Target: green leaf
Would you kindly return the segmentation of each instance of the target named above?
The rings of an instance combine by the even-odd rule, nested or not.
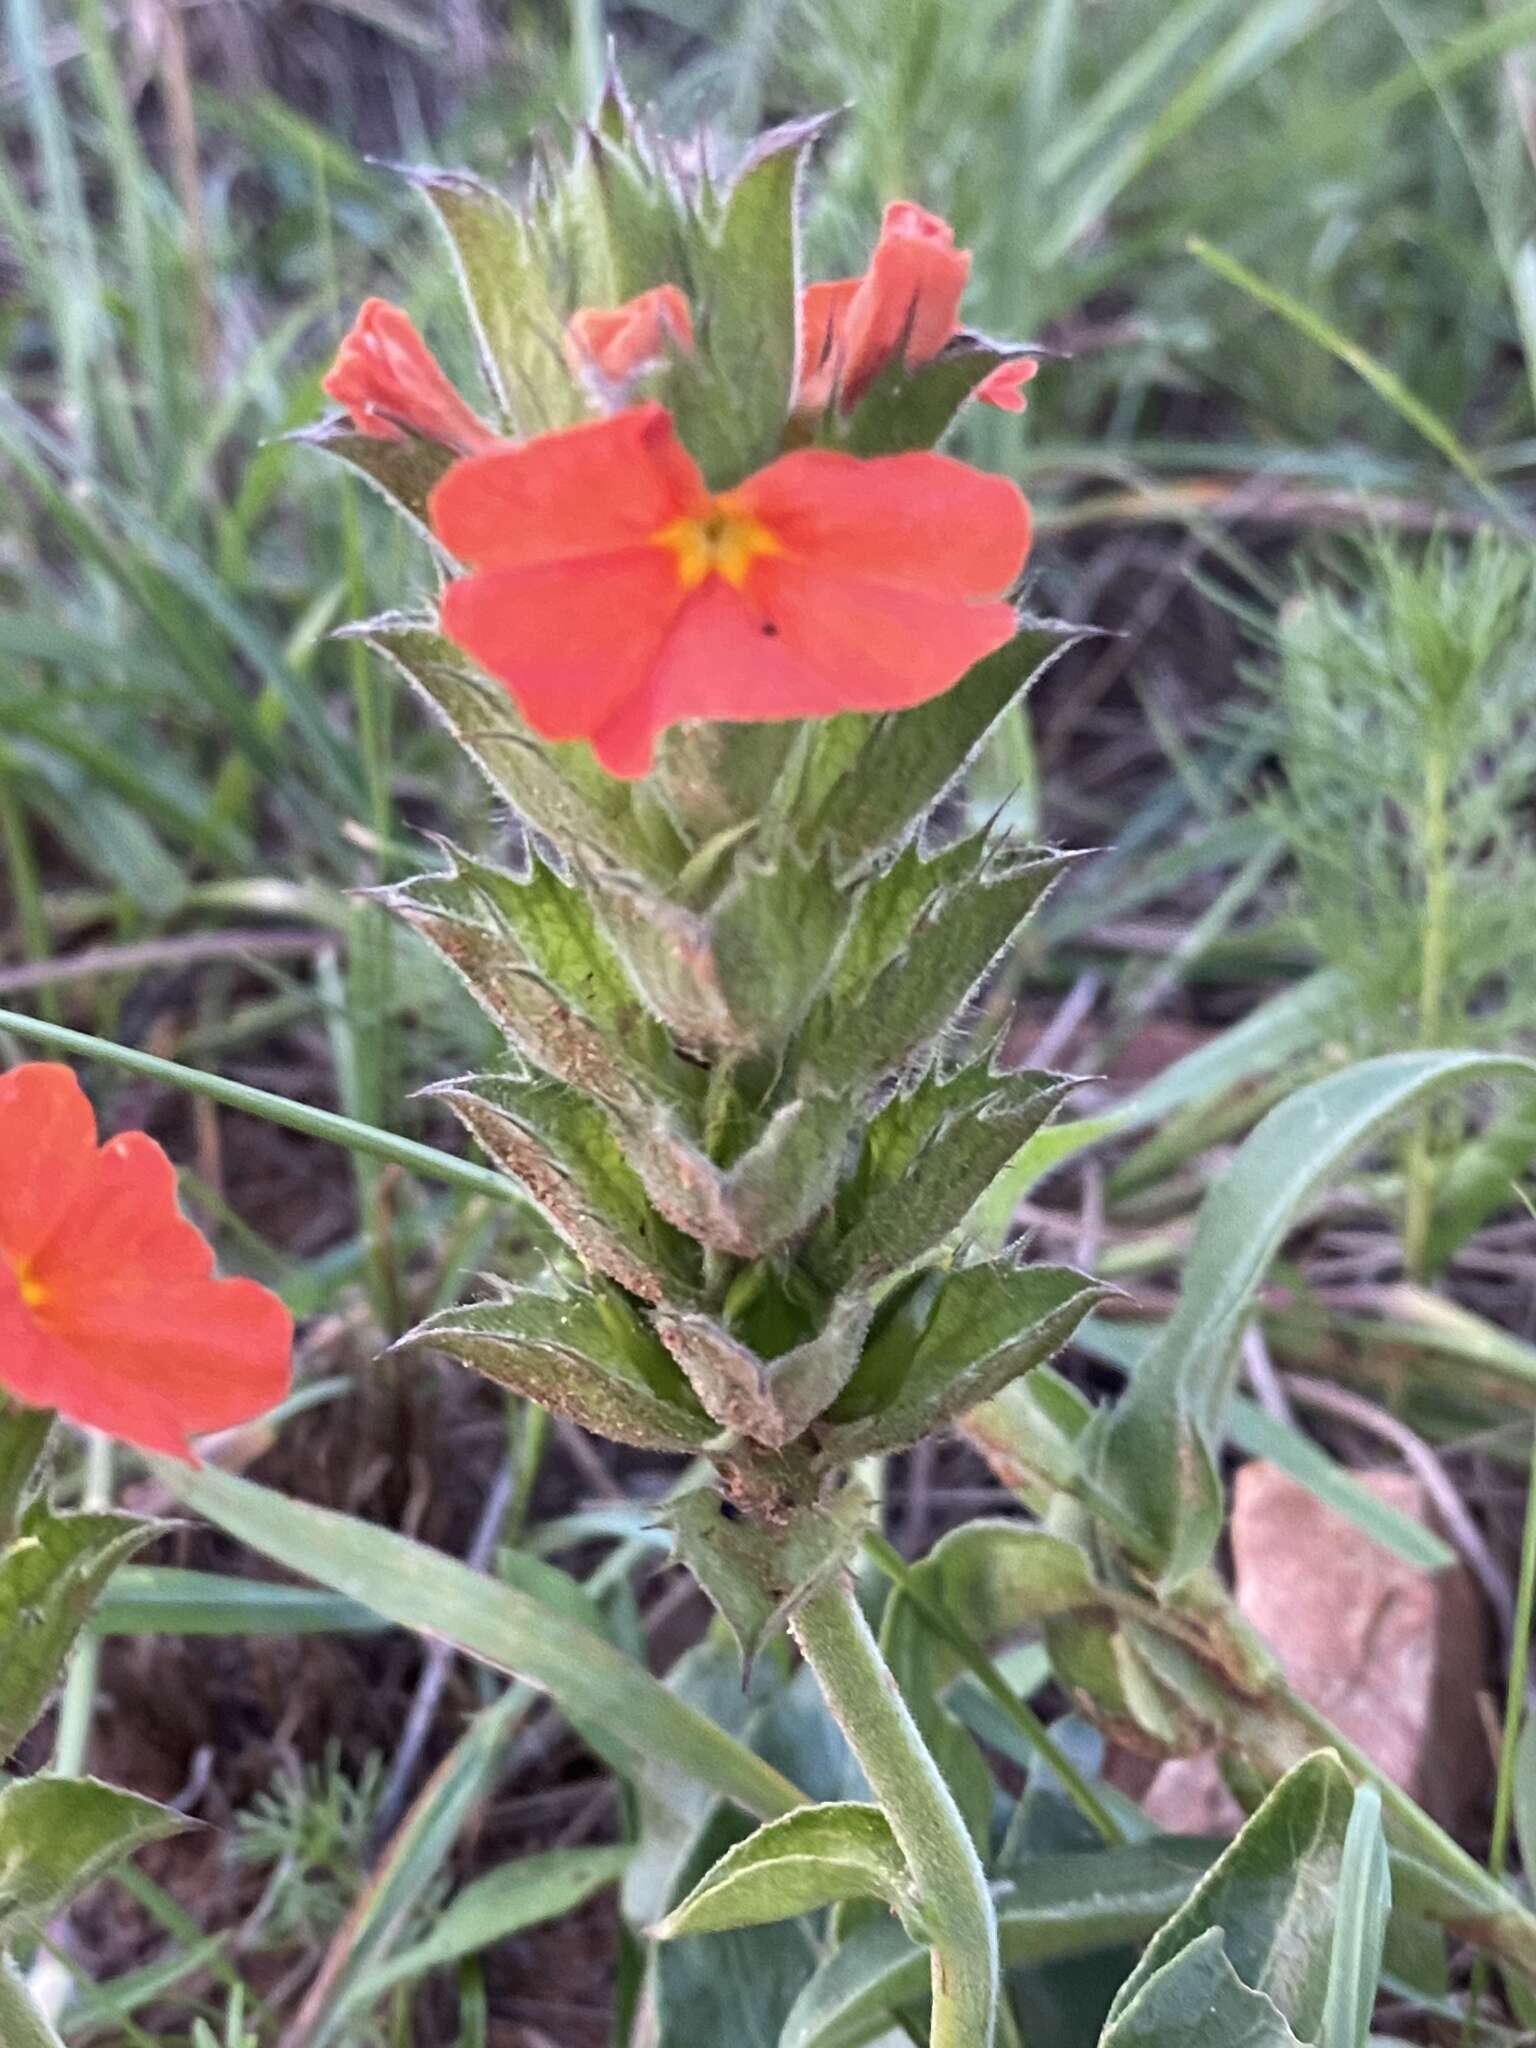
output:
[[[658,1941],[772,1923],[854,1899],[878,1899],[897,1912],[913,1911],[915,1892],[907,1865],[884,1814],[877,1807],[853,1802],[805,1807],[761,1828],[726,1853],[653,1931]]]
[[[948,873],[952,859],[970,859],[973,868],[963,888],[932,890],[915,922],[900,932],[900,948],[853,1003],[841,1001],[836,981],[810,1014],[802,1046],[799,1067],[801,1091],[849,1092],[885,1076],[951,1024],[962,1004],[996,957],[1040,903],[1065,864],[1065,856],[1034,854],[1018,857],[995,853],[975,869],[975,842],[963,842],[955,855],[948,853],[930,866]]]
[[[600,1104],[565,1082],[509,1071],[434,1086],[424,1092],[447,1103],[485,1150],[520,1183],[586,1263],[620,1282],[628,1291],[648,1301],[692,1301],[699,1287],[695,1247],[654,1211]]]
[[[210,1572],[164,1567],[127,1565],[115,1572],[89,1624],[94,1635],[165,1635],[175,1637],[237,1635],[250,1637],[376,1631],[386,1625],[376,1613],[354,1602],[307,1588]]]
[[[834,885],[825,858],[804,859],[793,853],[767,864],[745,849],[738,853],[726,888],[708,912],[691,910],[668,897],[606,872],[591,877],[597,914],[610,943],[625,964],[632,982],[682,1046],[704,1050],[779,1048],[801,1019],[820,986],[852,906],[850,898]]]
[[[1006,1243],[1020,1202],[1033,1186],[1058,1165],[1082,1149],[1168,1119],[1197,1103],[1215,1100],[1244,1083],[1276,1071],[1315,1049],[1331,1028],[1347,985],[1341,973],[1324,969],[1262,1003],[1239,1022],[1170,1065],[1108,1113],[1071,1123],[1052,1125],[1026,1142],[1015,1161],[996,1179],[969,1220],[968,1230],[983,1250],[999,1250]]]
[[[55,1419],[52,1410],[7,1404],[0,1406],[0,1545],[10,1542],[18,1532],[26,1510],[43,1485],[48,1469],[46,1457]]]
[[[759,140],[738,173],[727,196],[714,247],[705,262],[710,294],[699,310],[698,341],[730,397],[745,470],[756,470],[780,451],[797,369],[798,308],[797,197],[807,152],[827,124],[821,116],[779,128]]]
[[[973,758],[998,719],[1052,663],[1084,636],[1081,628],[1026,620],[1014,641],[976,665],[948,691],[908,711],[827,721],[817,731],[818,744],[842,763],[810,831],[807,844],[829,845],[842,864],[854,866],[902,841]]]
[[[744,824],[757,820],[765,811],[787,763],[803,743],[803,722],[789,720],[732,722],[687,720],[669,729],[659,741],[655,774],[668,808],[697,848],[726,835],[739,835]]]
[[[807,1598],[843,1571],[856,1553],[872,1513],[872,1500],[860,1485],[847,1484],[826,1504],[793,1509],[775,1526],[735,1515],[712,1486],[694,1488],[676,1497],[659,1517],[674,1534],[678,1553],[729,1626],[738,1643],[745,1669],[750,1671],[762,1649]]]
[[[156,1459],[153,1468],[172,1492],[230,1534],[306,1578],[316,1579],[420,1635],[450,1643],[479,1662],[509,1673],[550,1694],[569,1715],[600,1729],[632,1758],[637,1773],[646,1758],[689,1776],[762,1818],[773,1817],[800,1802],[794,1787],[602,1638],[568,1621],[555,1628],[540,1604],[428,1547],[355,1518],[292,1500],[208,1467],[195,1470]]]
[[[37,1776],[8,1784],[0,1792],[0,1946],[9,1946],[24,1934],[40,1928],[109,1867],[142,1846],[181,1831],[186,1825],[180,1816],[155,1803],[96,1781]]]
[[[583,401],[564,365],[561,344],[568,309],[556,305],[543,256],[516,207],[489,186],[463,172],[399,167],[427,201],[446,236],[480,350],[483,367],[505,418],[525,434],[574,424],[584,413]]]
[[[983,1518],[949,1531],[910,1572],[915,1589],[960,1631],[984,1647],[1001,1644],[1055,1616],[1095,1604],[1096,1587],[1087,1556],[1080,1547],[1063,1536],[1018,1522]],[[936,1699],[965,1666],[948,1641],[929,1629],[916,1605],[897,1587],[888,1602],[881,1630],[882,1651],[902,1673],[914,1671],[921,1646],[925,1692]]]
[[[400,1339],[395,1349],[435,1349],[609,1440],[657,1450],[687,1452],[699,1449],[718,1433],[673,1358],[618,1290],[595,1277],[584,1286],[555,1281],[543,1288],[505,1288],[494,1300],[442,1310]]]
[[[1107,1289],[1067,1267],[1018,1265],[1005,1260],[962,1269],[944,1277],[913,1341],[870,1342],[860,1366],[831,1410],[823,1444],[828,1461],[838,1463],[911,1444],[994,1397],[1009,1381],[1041,1363],[1062,1345]]]
[[[9,2048],[64,2048],[61,2039],[34,2003],[9,1959],[0,1956],[0,2040]]]
[[[365,478],[396,510],[404,514],[435,549],[439,548],[429,522],[428,501],[431,493],[456,458],[449,450],[434,442],[414,437],[401,441],[358,433],[343,417],[322,420],[285,437],[289,442],[318,450],[342,462]]]
[[[1137,1994],[1129,2005],[1118,2007],[1100,2038],[1100,2048],[1169,2048],[1170,2043],[1187,2044],[1187,2048],[1298,2048],[1298,2038],[1273,2000],[1243,1983],[1227,1957],[1220,1930],[1212,1927],[1148,1980],[1139,1980]]]
[[[1363,1784],[1356,1789],[1339,1876],[1339,1901],[1319,2048],[1368,2048],[1391,1906],[1391,1884],[1387,1850],[1382,1825],[1380,1795],[1373,1786]]]
[[[1222,1527],[1222,1500],[1213,1457],[1225,1425],[1242,1325],[1266,1272],[1302,1207],[1338,1168],[1400,1116],[1454,1089],[1505,1079],[1536,1083],[1536,1064],[1516,1057],[1457,1051],[1396,1053],[1366,1061],[1303,1088],[1267,1114],[1203,1202],[1177,1308],[1123,1400],[1095,1427],[1091,1453],[1094,1484],[1166,1589],[1174,1589],[1209,1559]]]
[[[460,975],[499,1028],[546,1071],[615,1106],[635,1108],[659,1091],[668,1097],[688,1092],[684,1070],[600,933],[585,896],[531,850],[523,874],[490,866],[446,845],[450,867],[439,873],[417,877],[378,892],[378,898],[420,932]]]
[[[1058,1076],[1025,1071],[995,1074],[983,1058],[946,1076],[934,1068],[913,1087],[896,1093],[866,1127],[862,1157],[849,1199],[839,1205],[843,1229],[834,1246],[816,1260],[828,1284],[869,1284],[901,1269],[934,1248],[963,1220],[977,1198],[1032,1131],[1042,1126],[1076,1083]]]
[[[1212,1853],[1208,1844],[1164,1838],[1132,1847],[1037,1857],[996,1890],[1002,1963],[1012,1968],[1109,1950],[1144,1939],[1181,1904]],[[785,2027],[779,2048],[863,2048],[884,2034],[898,2011],[922,2005],[928,1986],[929,1954],[909,1941],[898,1924],[888,1919],[865,1925],[840,1946],[807,1985]]]
[[[754,1142],[725,1168],[719,1167],[663,1111],[623,1119],[623,1146],[652,1203],[669,1222],[707,1246],[746,1259],[761,1258],[807,1228],[832,1198],[857,1107],[843,1098],[796,1098],[775,1111]]]
[[[707,1315],[658,1310],[654,1320],[660,1337],[681,1365],[702,1404],[723,1428],[740,1432],[765,1447],[780,1448],[799,1435],[836,1398],[856,1369],[870,1317],[870,1301],[856,1290],[835,1299],[815,1334],[767,1361]]]
[[[869,386],[845,420],[829,415],[830,440],[858,456],[869,457],[930,449],[944,437],[959,412],[989,374],[1006,362],[1043,353],[1038,349],[994,343],[964,331],[954,336],[939,354],[910,368],[899,355]]]
[[[1279,1782],[1174,1916],[1158,1931],[1116,1999],[1105,2041],[1153,2040],[1142,2019],[1132,2033],[1122,2036],[1114,2030],[1160,1973],[1204,1937],[1215,1937],[1215,1954],[1229,1963],[1236,1984],[1270,2001],[1300,2040],[1316,2041],[1326,2005],[1346,1839],[1354,1803],[1354,1785],[1335,1754],[1323,1750],[1297,1764]],[[1224,1983],[1221,1973],[1205,1960],[1210,1941],[1200,1951],[1199,1982]],[[1154,2006],[1166,2012],[1177,1981],[1171,1976]]]
[[[89,1513],[56,1515],[40,1502],[25,1515],[21,1532],[0,1554],[0,1641],[6,1648],[0,1663],[0,1757],[8,1756],[37,1719],[58,1678],[71,1647],[114,1569],[158,1533],[157,1525],[117,1514]]]
[[[553,842],[572,851],[594,854],[617,869],[663,884],[676,874],[687,853],[671,826],[656,811],[642,811],[634,785],[605,774],[584,742],[553,744],[540,741],[521,723],[507,691],[484,676],[441,634],[436,619],[395,612],[348,627],[340,637],[359,637],[389,661],[414,687],[505,803]]]
[[[397,1984],[417,1981],[431,1972],[487,1950],[525,1930],[568,1914],[620,1878],[633,1851],[621,1846],[551,1850],[508,1862],[470,1882],[436,1915],[429,1935],[359,1975],[337,2010],[337,2020],[363,2012]]]

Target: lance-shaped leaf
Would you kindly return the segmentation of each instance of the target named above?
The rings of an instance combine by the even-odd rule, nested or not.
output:
[[[884,1342],[871,1342],[856,1373],[832,1409],[823,1439],[824,1456],[837,1463],[905,1446],[959,1418],[1055,1352],[1109,1289],[1068,1268],[1042,1265],[1022,1266],[1006,1259],[950,1273],[927,1303],[914,1296],[915,1323],[893,1322]]]
[[[994,855],[963,891],[940,888],[926,903],[904,947],[879,971],[860,998],[846,1007],[829,991],[807,1020],[799,1071],[804,1091],[846,1092],[887,1075],[951,1024],[969,993],[1043,898],[1065,863],[1065,856],[1046,854],[1021,857]]]
[[[997,721],[1059,657],[1083,637],[1083,629],[1052,622],[1025,620],[1015,640],[974,666],[952,689],[900,714],[850,714],[819,726],[811,768],[824,767],[827,792],[815,817],[811,843],[830,845],[841,866],[856,866],[905,839],[967,766]]]
[[[699,348],[706,353],[724,388],[732,394],[731,412],[747,469],[756,469],[779,452],[797,370],[799,265],[797,260],[798,192],[807,152],[828,123],[825,116],[784,126],[762,137],[745,160],[730,189],[707,262],[709,294],[699,326]]]
[[[453,453],[439,444],[413,435],[393,440],[358,432],[345,417],[336,415],[296,431],[284,438],[301,446],[317,449],[361,474],[397,511],[403,513],[436,550],[437,545],[428,516],[428,498],[455,459]]]
[[[412,1330],[395,1348],[437,1349],[543,1406],[606,1438],[646,1448],[677,1452],[696,1451],[718,1433],[676,1363],[619,1291],[595,1276],[585,1287],[559,1283],[540,1288],[507,1289],[494,1300],[443,1310]]]
[[[687,1046],[731,1050],[779,1047],[798,1023],[820,988],[851,907],[851,899],[833,883],[825,861],[791,855],[768,865],[742,850],[723,893],[705,913],[606,873],[592,876],[598,919],[636,986],[676,1039]]]
[[[1212,1952],[1211,1936],[1240,1986],[1271,2002],[1300,2040],[1317,2040],[1326,2006],[1335,1929],[1340,1911],[1339,1885],[1355,1787],[1335,1754],[1321,1751],[1296,1765],[1277,1785],[1174,1916],[1156,1934],[1113,2004],[1106,2041],[1167,2039],[1140,2029],[1122,2036],[1115,2031],[1161,1974],[1170,1973],[1159,2008],[1171,2012],[1167,2001],[1181,1957],[1201,1942],[1198,1970],[1202,1982],[1224,1981],[1204,1958]]]
[[[569,309],[556,305],[548,268],[516,207],[494,189],[466,173],[401,166],[402,172],[421,192],[446,236],[479,347],[486,376],[506,416],[524,435],[572,424],[582,417],[586,407],[562,360],[562,336]]]
[[[588,135],[593,188],[604,208],[617,299],[625,300],[653,287],[671,282],[693,296],[697,228],[689,213],[680,183],[673,177],[656,146],[632,119],[622,137],[601,127]]]
[[[1244,1143],[1202,1205],[1178,1304],[1122,1400],[1095,1424],[1088,1450],[1095,1487],[1165,1589],[1177,1589],[1208,1561],[1221,1532],[1222,1495],[1214,1458],[1225,1427],[1242,1328],[1265,1274],[1304,1205],[1346,1161],[1403,1115],[1454,1089],[1503,1080],[1536,1084],[1536,1063],[1521,1058],[1460,1051],[1394,1053],[1360,1063],[1302,1088],[1268,1113]]]
[[[38,1776],[9,1784],[0,1791],[0,1947],[46,1924],[78,1893],[112,1865],[141,1846],[181,1831],[187,1822],[164,1806],[99,1782]]]
[[[482,1006],[523,1051],[549,1073],[615,1106],[636,1107],[660,1090],[670,1097],[687,1091],[691,1078],[640,1000],[600,933],[585,897],[531,850],[523,875],[491,866],[446,846],[450,867],[442,873],[418,877],[378,892],[380,899],[419,931],[460,975]]]
[[[1002,1390],[997,1396],[973,1410],[965,1419],[962,1430],[1004,1485],[1010,1487],[1038,1514],[1043,1515],[1058,1493],[1076,1494],[1080,1489],[1083,1473],[1082,1441],[1094,1415],[1093,1406],[1077,1389],[1048,1366],[1039,1366]]]
[[[157,1525],[110,1513],[55,1514],[40,1502],[25,1514],[20,1534],[0,1552],[0,1750],[0,1759],[10,1754],[40,1714],[73,1643],[113,1570],[158,1533]]]
[[[1124,1848],[1044,1855],[1030,1861],[996,1891],[999,1943],[1003,1966],[1015,1968],[1111,1950],[1144,1939],[1182,1903],[1213,1851],[1207,1842],[1166,1838]],[[803,1991],[782,2031],[780,2048],[864,2048],[889,2032],[896,2015],[922,2006],[929,1985],[929,1951],[913,1943],[893,1919],[884,1917],[860,1927],[834,1951]]]
[[[930,449],[944,437],[957,415],[987,376],[1007,362],[1038,357],[1047,351],[1027,346],[994,342],[966,331],[956,334],[936,356],[911,367],[898,355],[873,381],[847,417],[829,414],[825,434],[832,444],[866,457]]]
[[[693,1299],[698,1288],[697,1249],[653,1210],[599,1103],[562,1082],[509,1072],[440,1084],[425,1092],[445,1101],[489,1154],[521,1183],[582,1259],[644,1300]]]
[[[850,1202],[839,1204],[840,1235],[817,1259],[817,1269],[829,1284],[869,1283],[898,1271],[935,1248],[965,1218],[977,1198],[1023,1142],[1051,1116],[1076,1082],[1060,1076],[1029,1071],[995,1075],[983,1059],[946,1077],[932,1069],[913,1089],[898,1091],[869,1124]]]
[[[854,1899],[874,1899],[905,1915],[918,1903],[908,1867],[884,1814],[875,1806],[848,1801],[802,1808],[762,1827],[726,1853],[653,1931],[658,1940],[768,1924]]]
[[[670,1221],[708,1247],[748,1259],[760,1258],[805,1230],[832,1198],[856,1108],[843,1098],[798,1098],[776,1110],[754,1143],[727,1167],[716,1166],[664,1110],[621,1119],[624,1148],[655,1207]]]
[[[921,1606],[930,1606],[981,1647],[993,1651],[1054,1617],[1094,1606],[1097,1589],[1086,1553],[1068,1538],[1020,1522],[989,1518],[973,1521],[947,1533],[910,1572],[911,1594],[899,1587],[892,1592],[882,1623],[881,1644],[888,1659],[901,1673],[917,1667],[916,1645],[920,1645],[926,1692],[937,1698],[965,1666],[956,1648],[925,1619]]]
[[[1114,2015],[1101,2034],[1099,2048],[1167,2048],[1173,2041],[1212,2048],[1301,2048],[1298,2038],[1273,1998],[1246,1985],[1231,1964],[1219,1929],[1211,1928],[1151,1979],[1141,1984],[1135,1999]]]
[[[687,850],[661,812],[638,794],[636,786],[605,774],[584,742],[554,744],[538,740],[521,721],[506,691],[481,673],[441,633],[434,618],[395,613],[346,627],[341,637],[359,637],[389,661],[419,693],[505,803],[558,846],[600,859],[618,870],[664,884],[683,863]]]
[[[871,1312],[868,1295],[852,1291],[835,1300],[816,1333],[767,1360],[708,1316],[660,1308],[654,1318],[659,1335],[682,1367],[704,1406],[720,1425],[769,1448],[781,1448],[797,1436],[833,1402],[856,1368]]]
[[[845,1485],[829,1502],[791,1510],[778,1525],[732,1515],[714,1487],[694,1488],[671,1501],[661,1518],[674,1534],[679,1560],[686,1564],[731,1629],[748,1672],[762,1648],[789,1619],[801,1603],[847,1567],[872,1519],[872,1501],[861,1485]]]

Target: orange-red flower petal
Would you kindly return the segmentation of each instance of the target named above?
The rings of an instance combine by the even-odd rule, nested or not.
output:
[[[566,329],[566,358],[573,375],[594,374],[606,384],[620,386],[649,364],[665,360],[670,351],[688,352],[694,343],[691,311],[684,293],[669,282],[647,290],[616,308],[585,308],[574,314]]]
[[[974,396],[980,401],[1010,413],[1021,413],[1027,408],[1024,388],[1036,375],[1039,366],[1037,358],[1023,356],[1011,358],[995,367],[976,389]]]
[[[474,572],[450,585],[443,602],[443,630],[505,684],[534,730],[551,739],[588,738],[611,773],[637,777],[650,769],[656,735],[681,719],[762,720],[903,707],[939,693],[1013,634],[1014,614],[1000,596],[1020,570],[1030,542],[1029,509],[1014,484],[935,454],[866,459],[815,449],[782,457],[732,491],[711,497],[663,409],[653,403],[456,466],[433,495],[430,514],[439,537]]]
[[[954,231],[945,221],[910,202],[896,201],[888,205],[868,270],[863,276],[807,284],[801,295],[801,340],[795,409],[802,413],[821,413],[835,398],[846,411],[898,356],[911,368],[932,360],[959,331],[959,309],[972,264],[969,252],[955,248]],[[1037,371],[1035,359],[1023,357],[999,365],[977,388],[975,397],[1004,411],[1021,412],[1026,408],[1022,388]]]
[[[321,388],[347,410],[359,432],[372,438],[403,441],[413,434],[467,456],[497,445],[498,438],[475,414],[448,379],[408,315],[384,300],[372,297],[364,303]]]
[[[284,1397],[290,1382],[292,1320],[277,1297],[250,1280],[214,1278],[212,1251],[177,1206],[175,1174],[162,1149],[143,1133],[128,1133],[97,1147],[94,1115],[71,1071],[39,1062],[0,1075],[0,1385],[24,1403],[56,1408],[73,1420],[153,1451],[190,1456],[189,1437],[256,1417]]]

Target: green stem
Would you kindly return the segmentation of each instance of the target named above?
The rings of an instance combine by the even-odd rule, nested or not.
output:
[[[933,1995],[929,2048],[992,2048],[996,2015],[998,1960],[996,1918],[983,1870],[963,1819],[888,1670],[847,1579],[842,1577],[803,1604],[792,1623],[795,1636],[895,1835],[918,1890],[921,1916],[931,1942]]]
[[[100,1638],[86,1632],[73,1650],[60,1700],[52,1764],[53,1774],[62,1777],[78,1777],[86,1768],[95,1709],[100,1658]],[[85,1474],[82,1504],[87,1510],[102,1511],[111,1505],[114,1488],[114,1446],[111,1438],[94,1429],[87,1434]]]
[[[1448,805],[1448,758],[1443,742],[1432,743],[1425,763],[1422,836],[1424,869],[1423,939],[1421,951],[1417,1041],[1420,1049],[1433,1049],[1443,1040],[1451,906],[1450,891]],[[1411,1275],[1421,1279],[1425,1276],[1435,1188],[1434,1112],[1426,1107],[1416,1122],[1407,1153],[1403,1254]]]
[[[1514,1804],[1516,1766],[1527,1691],[1533,1614],[1536,1610],[1536,1433],[1533,1429],[1515,1615],[1507,1669],[1505,1711],[1488,1861],[1489,1877],[1500,1883],[1505,1875]],[[1487,1958],[1478,1955],[1469,1984],[1463,2040],[1469,2039],[1475,2028],[1488,1974]]]
[[[886,1538],[873,1531],[865,1537],[864,1550],[913,1605],[926,1624],[952,1648],[981,1686],[1058,1778],[1067,1797],[1107,1844],[1121,1844],[1126,1840],[1122,1829],[1031,1707],[1009,1687],[985,1652],[926,1595],[917,1577]]]

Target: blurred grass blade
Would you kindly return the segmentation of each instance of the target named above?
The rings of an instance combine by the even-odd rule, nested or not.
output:
[[[252,1637],[375,1631],[388,1625],[371,1609],[335,1594],[308,1588],[169,1567],[127,1566],[116,1572],[90,1621],[96,1635],[211,1636],[236,1635]]]
[[[1264,279],[1241,262],[1197,235],[1187,241],[1189,252],[1212,271],[1287,321],[1294,329],[1344,363],[1498,508],[1503,502],[1493,483],[1450,426],[1414,395],[1385,364],[1302,301]]]
[[[785,1778],[600,1637],[572,1622],[553,1623],[547,1610],[522,1594],[420,1543],[342,1514],[296,1501],[208,1467],[192,1469],[157,1458],[153,1468],[173,1493],[221,1528],[298,1573],[321,1582],[420,1635],[448,1644],[549,1694],[572,1719],[591,1723],[632,1759],[637,1773],[647,1759],[679,1771],[764,1819],[800,1804],[801,1795]]]
[[[537,1697],[529,1687],[516,1684],[474,1717],[418,1795],[332,1941],[295,2022],[284,2041],[284,2048],[324,2048],[341,2027],[344,2009],[362,1974],[382,1961],[416,1909],[443,1872],[465,1827],[490,1797],[502,1766],[506,1743]]]
[[[338,2019],[359,2014],[392,1988],[487,1949],[531,1927],[571,1913],[597,1892],[618,1881],[633,1851],[626,1845],[550,1850],[501,1865],[466,1885],[437,1917],[428,1936],[361,1975],[338,2008]]]
[[[500,1202],[526,1204],[528,1199],[517,1184],[495,1171],[441,1150],[269,1092],[179,1064],[133,1048],[9,1010],[0,1010],[0,1032],[141,1074],[297,1132],[390,1163]]]

